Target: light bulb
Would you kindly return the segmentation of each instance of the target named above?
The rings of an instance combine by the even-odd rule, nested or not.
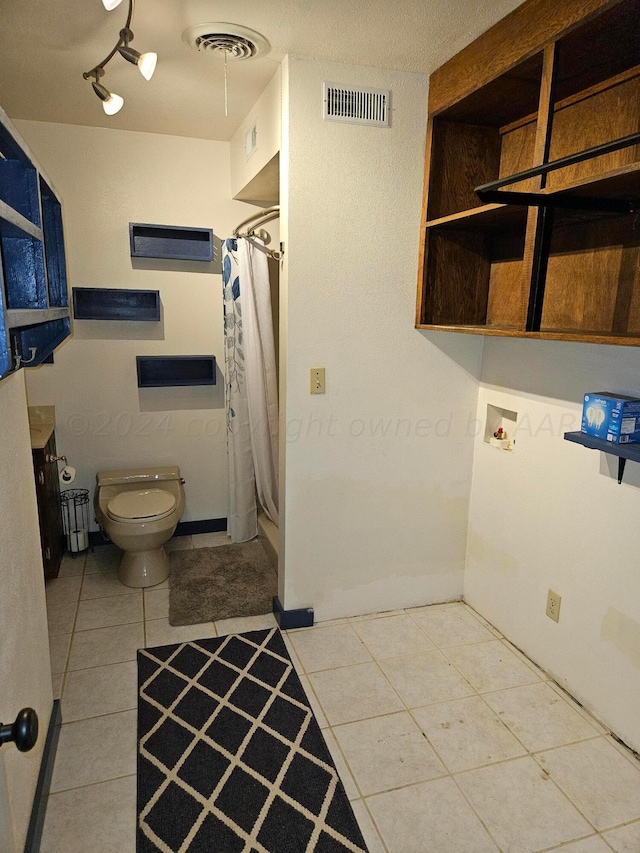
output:
[[[124,99],[120,96],[112,92],[109,97],[102,102],[103,109],[106,114],[111,116],[119,112],[124,103]]]
[[[117,7],[123,0],[102,0],[104,6],[107,11],[111,11]]]
[[[595,408],[593,406],[589,406],[586,411],[587,418],[589,427],[591,427],[594,425],[596,412]]]
[[[599,430],[605,418],[605,413],[602,408],[598,408],[596,412],[596,426]]]
[[[147,52],[140,55],[137,64],[141,74],[148,81],[152,78],[157,64],[157,54],[153,52]]]

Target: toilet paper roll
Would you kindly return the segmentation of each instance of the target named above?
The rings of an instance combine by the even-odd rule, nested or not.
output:
[[[88,531],[81,529],[70,531],[67,537],[68,550],[74,553],[80,552],[86,550],[88,547]]]
[[[66,465],[60,472],[59,478],[61,483],[64,485],[67,485],[74,482],[76,478],[76,470],[74,467]]]

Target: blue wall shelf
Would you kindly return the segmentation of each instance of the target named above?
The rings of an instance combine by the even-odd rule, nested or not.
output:
[[[137,356],[136,360],[137,364],[138,387],[160,387],[212,385],[216,385],[216,361],[214,356]]]
[[[565,432],[564,439],[581,445],[590,449],[594,449],[618,457],[618,483],[621,484],[624,472],[626,461],[631,460],[636,462],[640,462],[640,443],[618,444],[594,437],[581,432]]]
[[[132,258],[152,258],[212,262],[214,258],[213,239],[213,233],[211,229],[133,223],[129,223],[130,237],[130,249]]]
[[[158,322],[161,318],[159,290],[141,290],[110,288],[72,288],[74,318],[78,320],[112,320]]]

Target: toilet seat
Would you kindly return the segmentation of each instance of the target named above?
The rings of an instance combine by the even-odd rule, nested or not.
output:
[[[159,520],[166,517],[172,513],[176,504],[176,497],[162,489],[152,488],[126,491],[119,493],[108,501],[107,510],[109,517],[117,521],[135,523],[146,520]]]

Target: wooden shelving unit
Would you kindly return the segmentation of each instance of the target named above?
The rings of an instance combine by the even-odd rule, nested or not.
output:
[[[0,379],[23,364],[37,365],[42,363],[70,333],[70,325],[61,204],[50,183],[7,116],[0,108]]]
[[[113,288],[72,288],[74,319],[79,320],[105,320],[128,321],[157,322],[161,319],[160,295],[158,290],[140,290]]]
[[[640,44],[637,34],[640,0],[566,0],[561,5],[547,0],[528,0],[431,76],[416,327],[485,334],[640,345],[640,235],[635,212],[601,209],[640,200],[640,143],[541,174],[534,174],[507,186],[508,192],[537,194],[536,207],[529,201],[517,205],[482,202],[475,189],[627,136],[640,130]],[[568,199],[585,209],[555,208]]]
[[[213,239],[213,233],[211,229],[133,223],[129,224],[131,257],[211,262],[214,258]]]

